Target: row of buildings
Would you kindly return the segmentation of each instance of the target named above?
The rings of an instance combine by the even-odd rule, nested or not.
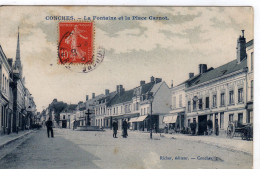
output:
[[[236,59],[230,62],[215,68],[212,67],[208,68],[206,64],[199,64],[199,69],[198,74],[190,73],[184,82],[175,86],[170,87],[160,78],[151,77],[149,82],[141,81],[137,87],[126,91],[122,85],[117,85],[115,91],[110,92],[107,88],[104,93],[96,96],[93,92],[91,99],[87,94],[85,102],[80,102],[74,111],[65,111],[60,114],[60,126],[66,128],[72,128],[76,126],[93,125],[105,128],[110,128],[113,120],[117,120],[120,127],[124,118],[128,121],[130,129],[148,131],[151,127],[156,130],[164,129],[166,126],[177,131],[186,130],[191,128],[191,123],[195,124],[197,134],[205,134],[210,127],[213,132],[218,130],[220,134],[226,132],[229,122],[249,123],[253,123],[253,87],[254,83],[253,62],[254,53],[253,40],[246,42],[244,35],[244,30],[237,40]],[[211,128],[208,124],[208,121],[212,122]]]
[[[23,76],[23,69],[20,58],[20,51],[19,30],[18,32],[17,46],[16,53],[16,59],[14,63],[12,58],[7,58],[1,46],[0,47],[0,87],[0,94],[1,92],[0,101],[1,108],[0,111],[0,135],[7,134],[30,128],[34,121],[36,110],[36,106],[33,98],[28,89],[25,85],[25,79]]]

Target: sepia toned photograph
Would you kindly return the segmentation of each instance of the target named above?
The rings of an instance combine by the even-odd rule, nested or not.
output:
[[[153,7],[149,6],[0,6],[0,85],[1,97],[0,122],[0,169],[148,169],[253,169],[253,153],[254,135],[254,8],[249,6],[232,7],[228,6]]]

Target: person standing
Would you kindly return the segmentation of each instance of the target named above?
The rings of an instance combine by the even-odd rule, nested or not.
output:
[[[51,137],[53,138],[54,137],[53,130],[53,126],[52,128],[53,124],[53,121],[52,123],[50,116],[49,119],[46,121],[47,133],[49,139],[49,134],[51,131]]]
[[[123,138],[127,138],[128,135],[127,132],[128,125],[125,118],[122,125],[123,131]]]
[[[116,138],[117,138],[116,134],[117,136],[118,125],[117,121],[115,121],[112,123],[113,129],[113,137]]]

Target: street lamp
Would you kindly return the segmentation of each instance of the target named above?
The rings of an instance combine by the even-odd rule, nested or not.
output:
[[[152,103],[154,98],[153,97],[153,92],[149,92],[147,95],[147,98],[150,102],[150,108],[151,106],[150,113],[150,139],[152,139]]]

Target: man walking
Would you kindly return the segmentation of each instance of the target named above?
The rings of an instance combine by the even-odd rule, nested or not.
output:
[[[53,127],[52,129],[53,124],[50,117],[49,118],[46,122],[47,131],[48,139],[49,137],[49,132],[51,132],[51,136],[53,139],[54,136],[53,131]]]
[[[117,136],[118,125],[117,121],[114,121],[112,125],[113,127],[113,137],[116,138],[117,138],[116,134]]]

